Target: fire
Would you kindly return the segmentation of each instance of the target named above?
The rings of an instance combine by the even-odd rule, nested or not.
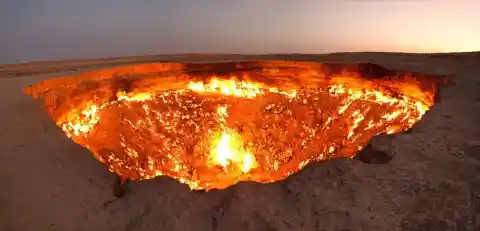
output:
[[[163,175],[172,177],[194,189],[222,189],[241,181],[253,181],[265,183],[281,180],[305,167],[310,162],[342,157],[352,157],[367,144],[373,136],[384,133],[395,133],[407,130],[425,114],[432,105],[437,83],[435,79],[406,76],[385,77],[377,79],[366,79],[354,72],[339,71],[328,77],[322,72],[323,64],[272,61],[243,64],[253,66],[250,70],[221,75],[209,75],[209,70],[204,70],[205,75],[186,73],[181,79],[178,73],[168,76],[168,68],[178,70],[179,65],[161,66],[160,77],[94,79],[94,74],[86,76],[84,80],[71,78],[51,80],[29,87],[25,91],[35,97],[43,96],[45,107],[61,129],[75,142],[89,149],[97,159],[109,167],[110,171],[131,179],[148,179]],[[196,64],[203,68],[211,67],[206,64]],[[220,68],[222,64],[215,64],[213,70]]]
[[[232,165],[238,168],[244,173],[248,173],[251,169],[255,167],[256,163],[253,155],[245,150],[244,151],[242,139],[239,135],[232,131],[223,131],[216,140],[215,138],[212,143],[213,145],[211,152],[214,160],[214,163],[222,166],[226,169]]]
[[[233,79],[227,80],[221,80],[216,78],[212,78],[208,84],[204,84],[203,82],[189,82],[188,89],[198,92],[209,92],[220,93],[229,96],[241,97],[246,98],[253,98],[260,94],[264,94],[261,89],[261,84],[257,83],[253,83],[242,81],[238,82]]]
[[[221,130],[214,136],[211,142],[210,155],[214,165],[221,165],[226,171],[230,171],[228,169],[240,170],[244,173],[248,173],[252,168],[256,166],[255,157],[249,152],[245,150],[242,138],[237,132],[227,127],[226,122],[228,115],[227,106],[222,105],[217,108],[217,118]],[[245,92],[250,92],[251,89],[245,89],[234,96],[242,95]],[[236,89],[234,85],[229,81],[227,86],[231,89]],[[226,91],[223,87],[222,94],[230,95],[231,91]],[[218,80],[212,80],[221,86],[222,81],[218,82]],[[200,89],[193,89],[202,92],[204,88]]]
[[[72,121],[65,122],[60,125],[68,137],[77,136],[88,134],[93,127],[101,120],[98,114],[99,108],[96,104],[91,104],[86,108],[79,113]]]

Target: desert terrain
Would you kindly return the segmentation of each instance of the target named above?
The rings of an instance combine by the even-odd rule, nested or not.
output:
[[[322,55],[204,55],[196,54],[72,60],[0,65],[0,123],[2,130],[0,138],[0,230],[40,231],[45,230],[124,230],[129,231],[152,230],[409,230],[417,231],[480,230],[480,127],[477,120],[480,116],[480,52],[443,54],[366,53],[341,53]],[[153,180],[130,182],[126,196],[117,200],[112,193],[113,174],[108,172],[87,150],[69,140],[41,108],[40,104],[22,92],[22,88],[43,79],[72,75],[89,70],[129,64],[167,61],[176,62],[210,62],[230,60],[252,60],[273,59],[306,61],[369,62],[381,65],[387,68],[442,75],[451,75],[453,83],[441,89],[440,101],[415,125],[410,133],[395,134],[389,141],[389,149],[395,156],[388,164],[372,165],[349,159],[343,159],[311,164],[302,171],[280,182],[269,184],[241,183],[225,189],[206,193],[193,192],[186,186],[166,177],[160,177]]]

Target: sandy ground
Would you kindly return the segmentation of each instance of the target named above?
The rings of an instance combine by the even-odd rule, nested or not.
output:
[[[168,178],[132,183],[126,196],[116,200],[112,195],[113,176],[84,149],[70,141],[41,110],[40,105],[21,92],[22,87],[42,79],[67,74],[53,72],[69,70],[77,71],[100,66],[113,65],[115,61],[90,61],[89,66],[74,63],[62,70],[62,63],[37,63],[27,71],[26,66],[0,65],[0,183],[0,231],[87,230],[139,230],[262,230],[411,230],[415,231],[480,230],[480,92],[480,54],[438,55],[379,54],[361,53],[312,56],[291,56],[287,58],[306,60],[369,61],[388,67],[439,74],[454,74],[454,85],[443,89],[441,99],[423,119],[415,125],[411,133],[395,135],[391,141],[391,150],[395,155],[393,161],[384,165],[370,165],[346,159],[314,164],[284,181],[267,185],[252,183],[242,183],[225,190],[206,193],[191,192],[186,186]],[[136,60],[132,57],[129,63],[166,59],[158,56]],[[214,59],[229,59],[224,57]]]

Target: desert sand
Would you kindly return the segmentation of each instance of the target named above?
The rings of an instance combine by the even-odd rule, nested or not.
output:
[[[42,62],[0,65],[0,124],[2,128],[0,137],[0,230],[40,231],[45,230],[124,230],[128,231],[153,230],[332,230],[433,230],[480,230],[480,111],[480,53],[446,54],[345,53],[325,55],[276,55],[254,56],[224,55],[187,55],[155,56]],[[381,165],[369,165],[356,160],[343,159],[311,164],[302,171],[280,182],[271,184],[241,183],[224,190],[202,193],[190,191],[187,186],[165,177],[153,180],[132,182],[125,197],[116,200],[112,193],[113,176],[87,150],[69,140],[41,108],[40,104],[22,93],[22,88],[41,80],[116,65],[161,61],[180,61],[203,62],[234,59],[280,59],[317,61],[370,62],[389,68],[452,76],[453,84],[442,88],[439,102],[415,125],[410,133],[395,134],[390,140],[389,149],[395,156],[391,162]]]

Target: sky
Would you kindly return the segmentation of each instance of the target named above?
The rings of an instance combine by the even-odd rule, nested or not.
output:
[[[271,53],[317,53],[371,51],[416,52],[447,52],[480,51],[480,1],[475,0],[271,0],[0,0],[0,63],[15,63],[29,61],[141,55],[184,53],[235,53],[248,54]]]

